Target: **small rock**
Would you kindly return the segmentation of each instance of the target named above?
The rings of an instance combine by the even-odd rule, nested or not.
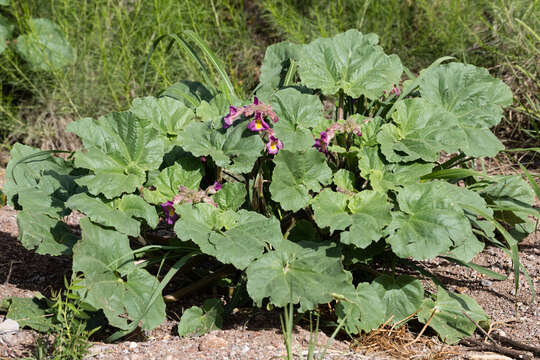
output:
[[[244,354],[248,352],[249,352],[250,348],[248,345],[244,345],[241,350],[242,353]]]
[[[481,281],[481,285],[487,287],[493,286],[491,285],[493,284],[492,281],[486,279],[482,279]]]
[[[16,345],[19,341],[17,334],[19,331],[19,325],[17,321],[11,319],[7,319],[0,324],[0,344],[4,344],[10,346]]]
[[[130,342],[129,345],[129,349],[133,349],[137,348],[138,344],[135,342]]]
[[[170,354],[166,356],[165,360],[174,360],[173,356]]]
[[[226,340],[222,338],[216,336],[212,334],[207,335],[200,340],[202,340],[200,344],[199,345],[199,351],[208,351],[226,347],[228,344]]]

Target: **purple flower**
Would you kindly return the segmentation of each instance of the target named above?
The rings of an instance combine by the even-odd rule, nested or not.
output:
[[[205,156],[201,156],[200,159],[201,162],[205,163],[207,160]]]
[[[206,190],[206,196],[215,194],[222,189],[222,184],[216,181],[213,185],[209,186]]]
[[[166,222],[170,225],[174,224],[179,217],[178,216],[175,212],[174,206],[172,201],[168,201],[166,202],[161,204],[162,209],[165,214],[165,218]]]
[[[223,126],[225,129],[231,126],[235,120],[241,116],[244,112],[244,108],[238,108],[233,106],[229,106],[229,114],[224,117],[224,124]]]
[[[257,97],[258,96],[254,96],[254,100],[253,104],[255,105],[259,105],[259,101]],[[261,103],[262,105],[262,102]]]
[[[331,139],[326,131],[324,131],[320,133],[320,138],[316,139],[315,140],[315,144],[312,146],[315,148],[320,152],[324,152],[326,154],[328,153],[328,149],[327,149]]]
[[[261,113],[257,113],[254,120],[251,121],[248,126],[248,129],[255,132],[265,131],[265,130],[269,129],[269,125],[264,121]]]
[[[266,146],[268,153],[273,155],[278,153],[279,150],[283,148],[283,144],[281,140],[280,140],[272,134],[270,135],[269,136],[269,140]]]
[[[394,84],[394,86],[392,90],[391,89],[391,93],[395,94],[396,96],[400,96],[400,91],[398,87]]]

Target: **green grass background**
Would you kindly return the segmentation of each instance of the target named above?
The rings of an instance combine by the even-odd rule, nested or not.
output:
[[[143,84],[143,66],[153,40],[164,33],[179,33],[187,28],[196,31],[222,59],[239,94],[247,95],[257,82],[259,68],[267,45],[283,40],[304,43],[320,36],[330,36],[354,27],[364,32],[376,32],[387,53],[396,53],[412,71],[418,71],[441,56],[452,55],[461,61],[487,67],[493,75],[501,78],[512,87],[516,98],[507,118],[495,131],[512,147],[539,146],[540,104],[539,96],[540,38],[540,0],[247,0],[11,0],[11,6],[2,12],[15,21],[19,30],[24,30],[30,17],[44,17],[53,20],[62,28],[77,54],[77,64],[53,73],[32,72],[22,60],[9,48],[0,57],[0,143],[5,149],[17,140],[44,148],[71,148],[77,143],[62,131],[66,123],[82,116],[98,117],[111,111],[126,109],[134,97],[152,95],[177,81],[185,79],[196,80],[197,67],[176,48],[166,53],[166,43],[160,44],[150,62],[146,79]]]

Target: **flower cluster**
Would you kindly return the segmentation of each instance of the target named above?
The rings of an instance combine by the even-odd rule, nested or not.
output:
[[[271,105],[265,104],[255,96],[252,104],[241,107],[229,106],[229,114],[224,117],[224,128],[230,127],[236,120],[242,116],[249,117],[253,117],[252,121],[248,124],[248,129],[254,132],[265,132],[268,136],[268,141],[266,144],[267,153],[272,154],[276,154],[279,150],[283,148],[283,144],[275,135],[273,131],[265,120],[265,117],[275,123],[279,120],[276,114],[272,109]]]
[[[361,136],[362,134],[360,127],[357,123],[352,120],[348,120],[344,123],[335,123],[325,130],[320,133],[320,138],[316,138],[313,147],[317,149],[318,151],[323,153],[328,154],[328,147],[333,138],[336,136],[336,133],[352,133],[357,136]]]
[[[179,193],[174,197],[172,201],[168,201],[160,204],[165,215],[166,222],[170,225],[174,224],[178,218],[178,216],[175,212],[174,205],[181,203],[191,203],[193,204],[202,202],[210,204],[217,208],[217,205],[210,196],[216,194],[220,189],[221,191],[222,186],[219,182],[215,182],[214,184],[210,186],[205,190],[193,190],[189,189],[184,186],[179,186]]]

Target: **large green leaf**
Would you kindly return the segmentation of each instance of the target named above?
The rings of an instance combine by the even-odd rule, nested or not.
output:
[[[450,195],[454,186],[444,182],[433,182],[406,186],[398,192],[397,200],[401,211],[393,213],[393,220],[389,227],[390,236],[387,240],[391,245],[394,253],[403,258],[412,257],[418,260],[428,259],[447,252],[454,244],[457,246],[469,241],[477,241],[472,231],[470,223],[464,214],[456,199]]]
[[[511,105],[513,97],[510,88],[501,81],[490,76],[486,69],[459,63],[451,63],[438,66],[421,72],[419,85],[422,98],[451,115],[455,120],[459,129],[448,134],[449,137],[454,137],[461,140],[460,146],[463,152],[470,156],[494,156],[504,147],[488,129],[498,124],[502,117],[502,108]]]
[[[475,300],[467,295],[452,293],[439,286],[437,292],[437,297],[435,301],[429,299],[425,299],[418,314],[418,320],[425,324],[430,320],[429,324],[439,335],[442,340],[451,344],[458,342],[462,338],[472,335],[476,329],[476,325],[462,313],[464,312],[475,321],[481,325],[485,325],[489,322],[489,318]]]
[[[225,183],[222,187],[215,195],[213,199],[216,203],[218,207],[224,210],[231,210],[235,211],[239,209],[244,203],[246,201],[247,191],[243,183],[238,182],[236,183]]]
[[[378,192],[386,194],[389,189],[397,189],[403,186],[413,184],[420,183],[422,176],[430,173],[436,164],[430,163],[426,163],[416,162],[404,164],[397,164],[387,163],[379,152],[377,147],[363,147],[357,154],[359,159],[358,164],[362,177],[369,180],[372,189]]]
[[[103,310],[110,324],[121,329],[128,329],[128,320],[140,319],[142,322],[141,329],[150,330],[160,325],[165,318],[165,305],[162,296],[157,296],[150,305],[153,293],[158,287],[160,282],[145,270],[135,266],[133,253],[129,245],[129,240],[127,236],[114,230],[106,229],[99,225],[93,223],[86,217],[80,220],[83,239],[78,242],[73,251],[73,273],[82,272],[84,277],[80,284],[83,288],[79,292],[83,301],[97,309]]]
[[[356,192],[355,185],[356,180],[355,175],[350,171],[345,169],[341,169],[333,174],[333,182],[339,190],[353,193]]]
[[[322,243],[304,242],[297,244],[284,239],[275,250],[267,253],[248,267],[247,272],[248,281],[247,288],[250,297],[260,306],[264,298],[268,298],[272,304],[282,307],[290,303],[295,304],[300,303],[300,312],[312,309],[318,304],[330,302],[333,298],[333,294],[345,294],[354,291],[351,281],[351,275],[343,269],[339,247]]]
[[[347,207],[349,196],[343,193],[335,192],[329,189],[325,189],[312,200],[311,204],[314,214],[314,218],[318,226],[322,228],[330,227],[330,231],[343,230],[347,228],[352,222],[347,210]]]
[[[47,19],[34,18],[27,22],[32,33],[21,35],[17,38],[16,46],[16,50],[23,59],[29,63],[33,70],[53,71],[74,63],[75,61],[75,51],[70,45],[66,39],[61,29],[54,23]]]
[[[30,189],[39,188],[39,184],[43,179],[44,175],[49,175],[54,178],[62,177],[69,174],[72,169],[67,161],[57,157],[51,156],[51,154],[29,146],[17,143],[12,148],[10,154],[10,160],[6,169],[6,180],[4,189],[8,199],[8,204],[12,206],[16,206],[16,200],[18,195],[23,193]],[[51,187],[47,186],[48,190]]]
[[[175,207],[180,218],[176,223],[174,229],[179,238],[184,241],[192,240],[199,246],[204,253],[214,256],[223,263],[229,263],[240,269],[244,269],[255,259],[260,257],[268,245],[276,246],[283,240],[279,223],[275,218],[267,218],[260,214],[244,210],[236,212],[229,210],[224,211],[205,203],[195,204],[182,204]]]
[[[66,205],[75,210],[80,211],[88,216],[93,221],[104,225],[108,227],[112,227],[125,234],[131,236],[138,236],[140,229],[140,223],[122,211],[114,208],[109,204],[107,204],[100,199],[92,197],[84,193],[80,193],[73,196],[67,201]]]
[[[309,191],[319,192],[321,189],[321,184],[326,185],[330,183],[332,177],[332,173],[326,162],[326,157],[315,149],[311,149],[303,152],[293,152],[286,150],[282,150],[273,158],[276,165],[272,177],[272,182],[270,186],[270,191],[272,196],[272,200],[279,202],[285,210],[289,210],[296,211],[306,206],[310,201]]]
[[[351,334],[356,334],[362,331],[368,332],[379,327],[385,321],[386,309],[386,304],[375,288],[370,283],[359,283],[355,291],[345,295],[345,300],[339,302],[336,306],[336,312],[339,320],[346,318],[344,325],[346,330]]]
[[[204,170],[201,163],[198,159],[190,158],[185,158],[162,170],[157,177],[152,180],[151,185],[156,189],[152,190],[145,188],[143,192],[144,199],[150,203],[154,204],[158,204],[170,201],[178,194],[180,186],[184,186],[189,189],[194,190],[198,190],[204,173]]]
[[[378,38],[375,34],[363,34],[356,30],[352,29],[331,38],[320,38],[303,47],[300,54],[299,67],[300,78],[305,85],[311,88],[321,89],[324,95],[333,95],[342,90],[348,95],[357,98],[363,95],[370,99],[374,99],[383,95],[383,91],[389,91],[393,85],[399,82],[403,70],[399,59],[396,55],[386,56],[381,47],[377,46]]]
[[[31,298],[21,298],[13,297],[6,299],[9,305],[9,309],[6,318],[16,320],[21,328],[28,327],[41,332],[46,332],[52,329],[53,323],[53,318],[51,315],[49,307],[41,294],[37,294],[42,298],[37,297]]]
[[[193,306],[184,312],[178,324],[178,335],[183,337],[186,336],[201,336],[213,330],[220,329],[223,323],[223,317],[224,309],[222,303],[219,299],[208,299],[203,304],[202,308],[195,306]]]
[[[322,112],[323,108],[322,104],[318,97],[314,95],[304,94],[293,88],[288,88],[277,91],[272,98],[272,107],[278,116],[279,121],[274,124],[274,129],[277,136],[283,143],[285,149],[292,151],[301,151],[309,149],[314,145],[314,138],[312,134],[312,129],[316,127],[320,122],[324,120]]]
[[[31,250],[35,249],[38,254],[59,255],[67,255],[71,254],[71,250],[78,238],[66,224],[45,214],[28,209],[18,213],[17,218],[17,222],[19,229],[19,238],[24,247]]]
[[[267,46],[261,69],[261,73],[259,78],[260,86],[257,91],[257,95],[264,100],[270,98],[272,93],[282,87],[285,75],[289,69],[292,60],[298,60],[299,54],[302,48],[302,45],[294,44],[286,41]]]
[[[106,198],[111,199],[125,193],[132,193],[146,181],[146,171],[159,168],[164,156],[165,148],[164,142],[155,129],[149,127],[145,121],[139,119],[129,112],[113,113],[100,118],[94,125],[89,125],[89,120],[83,119],[80,124],[75,123],[68,129],[84,139],[87,152],[79,151],[75,154],[75,165],[92,171],[93,174],[85,176],[77,180],[78,185],[87,187],[89,192],[94,195],[103,194]],[[88,140],[91,135],[95,135],[94,139]],[[90,132],[86,132],[87,128]]]
[[[418,310],[422,303],[424,296],[424,289],[421,282],[413,277],[406,275],[401,275],[397,277],[386,275],[381,275],[375,279],[371,285],[378,293],[386,307],[386,311],[383,319],[385,321],[391,318],[394,324],[406,318]]]
[[[383,228],[388,225],[392,219],[390,211],[392,207],[387,200],[387,196],[372,190],[365,190],[354,195],[348,202],[348,208],[351,213],[350,218],[352,224],[348,231],[342,233],[340,241],[345,244],[353,244],[358,247],[364,249],[373,242],[379,240],[383,235]]]
[[[186,125],[194,119],[195,113],[182,102],[169,97],[156,98],[152,97],[146,97],[144,98],[138,98],[134,100],[130,111],[140,119],[150,122],[150,126],[155,129],[163,136],[167,138],[174,143],[182,133]]]
[[[384,124],[376,139],[381,145],[381,151],[390,162],[405,162],[420,159],[433,162],[437,160],[442,149],[450,154],[458,150],[458,139],[449,135],[457,126],[455,120],[450,114],[420,98],[403,100],[396,104],[396,112],[393,113],[392,117],[395,124]]]
[[[227,169],[235,173],[245,173],[250,172],[256,160],[264,148],[264,144],[259,135],[248,130],[244,123],[238,123],[224,131],[220,129],[214,129],[210,123],[192,122],[186,126],[182,145],[185,150],[190,152],[196,156],[211,156],[217,165]]]

